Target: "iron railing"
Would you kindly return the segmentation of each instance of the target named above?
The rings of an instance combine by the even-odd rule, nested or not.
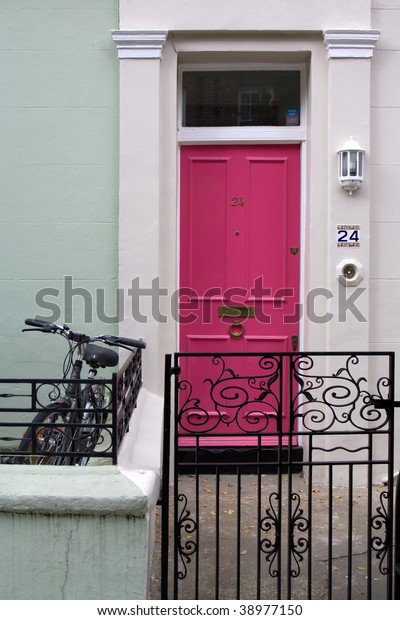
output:
[[[244,598],[257,599],[348,598],[400,598],[400,580],[397,574],[400,554],[399,497],[395,517],[394,486],[394,353],[293,353],[205,354],[178,354],[166,357],[166,373],[162,518],[162,598],[195,599]],[[173,458],[169,453],[172,432]]]
[[[89,452],[76,444],[65,451],[56,450],[57,457],[65,457],[66,464],[79,457],[92,457],[109,459],[111,463],[116,464],[119,447],[129,427],[132,414],[135,408],[142,381],[142,364],[141,349],[131,353],[119,371],[112,374],[111,379],[96,379],[94,383],[104,386],[104,398],[96,407],[97,421],[91,421],[89,430],[81,420],[83,408],[65,409],[68,413],[68,421],[51,422],[51,418],[42,423],[34,423],[33,419],[41,412],[52,411],[52,407],[56,405],[64,391],[67,383],[77,383],[84,388],[88,380],[50,379],[0,379],[0,463],[23,463],[34,462],[40,455],[42,463],[46,463],[46,457],[54,458],[55,452],[54,446],[48,449],[39,439],[39,434],[45,429],[55,428],[61,433],[70,435],[72,431],[79,435],[79,427],[83,429],[87,440],[88,432],[96,437],[96,445]],[[32,440],[21,450],[21,440],[28,433]]]

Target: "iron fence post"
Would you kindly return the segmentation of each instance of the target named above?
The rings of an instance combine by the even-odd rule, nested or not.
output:
[[[394,600],[400,600],[400,471],[397,476],[396,495],[394,516],[395,522],[395,531],[394,536],[395,540],[394,561]]]
[[[112,375],[112,462],[115,466],[117,463],[118,439],[118,383],[119,373],[114,372]]]
[[[161,520],[161,538],[162,542],[161,553],[161,597],[164,601],[168,599],[168,566],[169,544],[169,492],[170,470],[170,452],[171,430],[171,379],[173,374],[172,369],[172,354],[167,354],[165,358],[164,391],[163,453],[162,476],[161,498],[160,502],[162,511]]]

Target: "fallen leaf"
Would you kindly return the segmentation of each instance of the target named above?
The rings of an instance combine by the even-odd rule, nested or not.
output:
[[[240,553],[240,555],[246,555],[248,553],[247,550],[241,550]]]

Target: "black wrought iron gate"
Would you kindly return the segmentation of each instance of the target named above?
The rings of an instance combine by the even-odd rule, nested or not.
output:
[[[233,599],[391,599],[400,597],[399,511],[395,517],[394,458],[394,357],[392,353],[340,353],[223,354],[175,354],[166,356],[165,382],[164,464],[162,498],[162,598],[202,600]]]

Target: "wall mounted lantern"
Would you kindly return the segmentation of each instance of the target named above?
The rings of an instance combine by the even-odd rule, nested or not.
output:
[[[361,186],[364,176],[364,158],[365,152],[356,140],[351,137],[338,152],[338,159],[339,171],[338,169],[339,182],[342,188],[346,190],[350,195]]]

